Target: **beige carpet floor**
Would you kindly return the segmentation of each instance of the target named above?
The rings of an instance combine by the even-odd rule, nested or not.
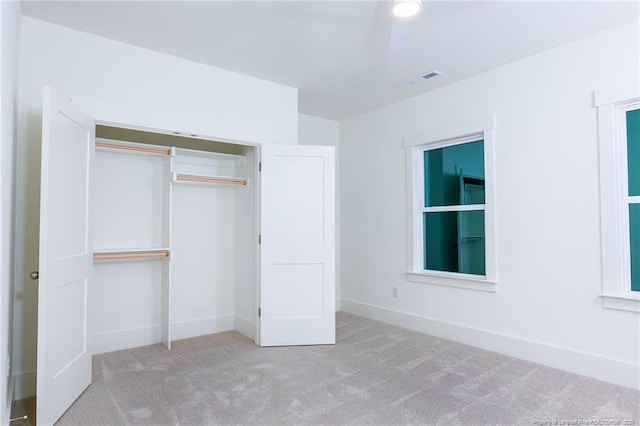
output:
[[[174,342],[172,351],[156,345],[94,356],[93,383],[61,418],[57,425],[238,425],[242,424],[381,425],[456,424],[461,425],[516,424],[539,425],[640,425],[640,392],[622,387],[343,313],[337,313],[337,345],[327,346],[261,348],[234,331]]]

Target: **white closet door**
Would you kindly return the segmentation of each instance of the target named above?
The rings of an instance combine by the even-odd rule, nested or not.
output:
[[[38,299],[37,411],[37,421],[39,425],[51,425],[56,421],[91,382],[91,356],[88,346],[87,304],[89,287],[88,280],[91,273],[92,264],[89,204],[90,173],[94,152],[95,123],[67,100],[45,87],[43,109],[40,232],[39,284]]]
[[[335,344],[335,164],[333,147],[309,146],[283,146],[263,145],[262,150],[261,196],[260,223],[261,231],[260,260],[260,346],[326,344]]]

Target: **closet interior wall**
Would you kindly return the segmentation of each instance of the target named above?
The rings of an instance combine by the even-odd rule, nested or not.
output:
[[[97,138],[92,193],[92,209],[94,228],[94,265],[91,298],[89,304],[92,353],[100,353],[162,342],[169,347],[174,340],[235,329],[255,340],[257,273],[255,147],[180,136],[98,125],[96,133]],[[108,144],[131,147],[135,150],[115,148]]]

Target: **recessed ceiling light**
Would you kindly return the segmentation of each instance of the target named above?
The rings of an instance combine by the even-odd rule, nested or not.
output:
[[[412,16],[418,13],[421,7],[421,0],[393,0],[393,7],[392,11],[395,16],[403,18]]]

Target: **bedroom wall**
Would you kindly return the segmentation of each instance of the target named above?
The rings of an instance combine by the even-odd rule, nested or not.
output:
[[[16,272],[17,276],[16,303],[15,351],[17,380],[16,398],[35,394],[36,338],[36,285],[26,276],[38,267],[39,182],[42,87],[47,84],[69,97],[86,112],[98,120],[209,136],[221,139],[260,143],[296,144],[298,134],[297,89],[219,69],[84,33],[23,16],[21,23],[20,93],[18,114],[19,145],[17,155],[17,181]]]
[[[300,145],[322,145],[339,146],[339,123],[340,122],[306,114],[299,114],[298,140]]]
[[[298,135],[298,144],[303,145],[327,145],[336,147],[336,217],[336,311],[341,310],[341,305],[340,290],[341,286],[340,279],[340,261],[341,257],[340,250],[340,206],[339,202],[340,198],[340,172],[339,168],[340,160],[339,156],[340,154],[339,146],[340,142],[340,122],[305,114],[299,114]]]
[[[15,154],[17,139],[16,121],[17,113],[18,77],[18,56],[20,25],[20,2],[0,2],[0,62],[0,100],[0,166],[0,337],[0,424],[8,424],[13,394],[11,357],[13,350],[12,332],[13,324],[14,253],[14,230],[15,170]]]
[[[598,293],[602,292],[599,199],[597,112],[592,101],[595,89],[635,79],[640,75],[639,22],[635,21],[530,57],[446,87],[340,122],[342,309],[365,316],[627,386],[640,388],[640,314],[603,308]],[[407,175],[403,137],[494,114],[496,118],[495,162],[496,184],[498,291],[494,293],[408,282],[404,273],[408,270]],[[392,297],[393,286],[399,287],[399,298]]]

